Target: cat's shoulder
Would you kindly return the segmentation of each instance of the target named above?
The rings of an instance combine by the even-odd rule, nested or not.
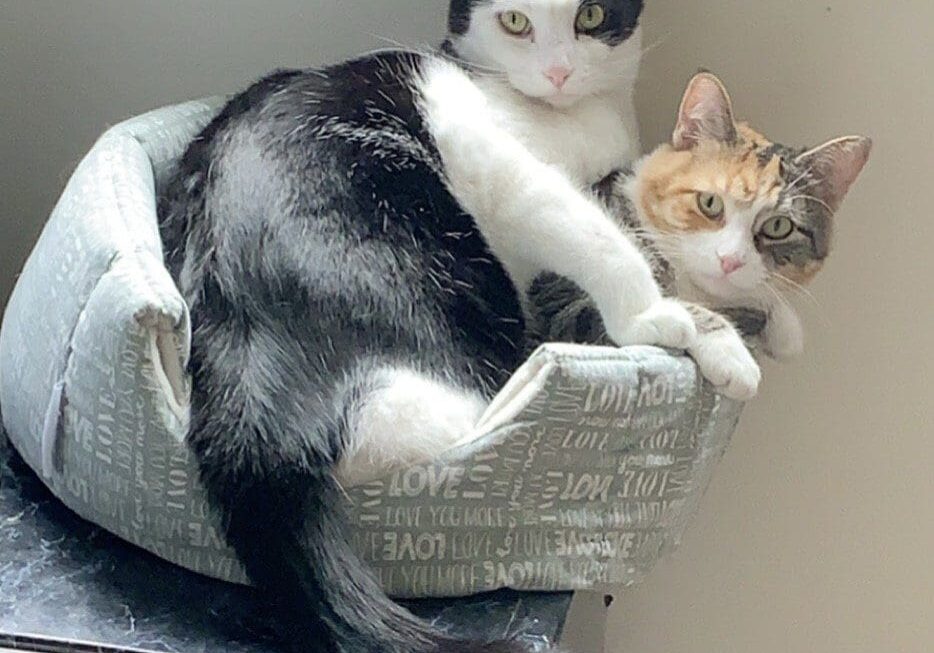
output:
[[[414,107],[412,99],[413,90],[419,86],[421,72],[426,66],[426,62],[437,60],[438,56],[429,52],[419,52],[400,49],[387,49],[360,55],[332,65],[299,69],[279,69],[265,76],[231,98],[218,118],[222,121],[260,110],[265,118],[311,114],[324,114],[363,118],[375,111]]]

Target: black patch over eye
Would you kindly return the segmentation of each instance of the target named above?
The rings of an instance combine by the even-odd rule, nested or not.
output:
[[[603,0],[599,2],[582,2],[579,11],[575,27],[578,33],[600,40],[613,47],[620,45],[630,38],[637,27],[644,5],[643,0]],[[592,5],[599,5],[602,9],[604,14],[602,22],[596,27],[589,29],[582,29],[579,23],[585,9]]]
[[[449,8],[448,19],[448,30],[450,34],[461,35],[466,33],[469,29],[471,22],[471,15],[476,4],[479,4],[477,0],[451,0]]]

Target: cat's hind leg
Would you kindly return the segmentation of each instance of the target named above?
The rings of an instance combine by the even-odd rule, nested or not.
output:
[[[348,487],[375,480],[394,470],[431,461],[460,443],[468,441],[488,404],[487,400],[478,392],[405,367],[383,367],[367,373],[365,381],[356,383],[358,390],[347,406],[345,448],[336,473],[341,484]]]

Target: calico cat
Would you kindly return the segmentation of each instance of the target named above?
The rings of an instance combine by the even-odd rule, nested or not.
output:
[[[691,80],[682,103],[673,139],[636,163],[632,171],[610,175],[596,190],[626,230],[630,230],[653,265],[657,279],[667,293],[711,307],[729,317],[770,356],[781,360],[801,354],[804,345],[802,324],[784,295],[811,282],[830,254],[835,214],[867,162],[872,141],[862,136],[839,138],[809,150],[789,148],[769,141],[745,124],[736,124],[731,101],[720,79],[703,72]],[[609,343],[599,316],[583,292],[571,282],[545,274],[534,283],[530,296],[545,340],[597,343]],[[709,331],[727,328],[726,321],[713,314],[697,314],[701,340]]]
[[[490,398],[524,360],[528,342],[526,289],[545,270],[575,281],[592,300],[614,342],[692,348],[697,334],[690,310],[663,296],[641,251],[583,191],[632,158],[639,147],[632,135],[632,86],[638,65],[640,0],[453,0],[444,54],[386,50],[320,70],[277,72],[234,98],[188,148],[160,200],[160,227],[168,265],[190,307],[193,322],[190,444],[211,506],[251,580],[274,601],[290,641],[299,650],[381,653],[515,650],[507,643],[476,644],[454,641],[393,604],[353,553],[342,532],[341,484],[360,482],[401,466],[430,459],[469,437]],[[758,370],[738,338],[723,338],[708,347],[717,374],[758,383]]]

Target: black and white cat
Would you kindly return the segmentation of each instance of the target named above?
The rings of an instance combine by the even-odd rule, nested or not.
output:
[[[573,280],[591,296],[614,343],[694,348],[697,332],[689,310],[661,295],[647,260],[584,190],[637,155],[631,94],[638,66],[641,0],[452,0],[446,55],[390,50],[320,70],[278,72],[235,97],[189,148],[160,202],[161,231],[170,267],[191,309],[193,321],[191,446],[210,500],[250,578],[278,602],[292,642],[301,650],[355,652],[508,651],[511,645],[455,643],[395,606],[354,556],[342,534],[340,483],[357,483],[401,465],[432,458],[470,435],[489,400],[527,354],[525,290],[542,271]],[[736,336],[706,358],[722,378],[740,375],[747,393],[758,385],[758,369]]]

